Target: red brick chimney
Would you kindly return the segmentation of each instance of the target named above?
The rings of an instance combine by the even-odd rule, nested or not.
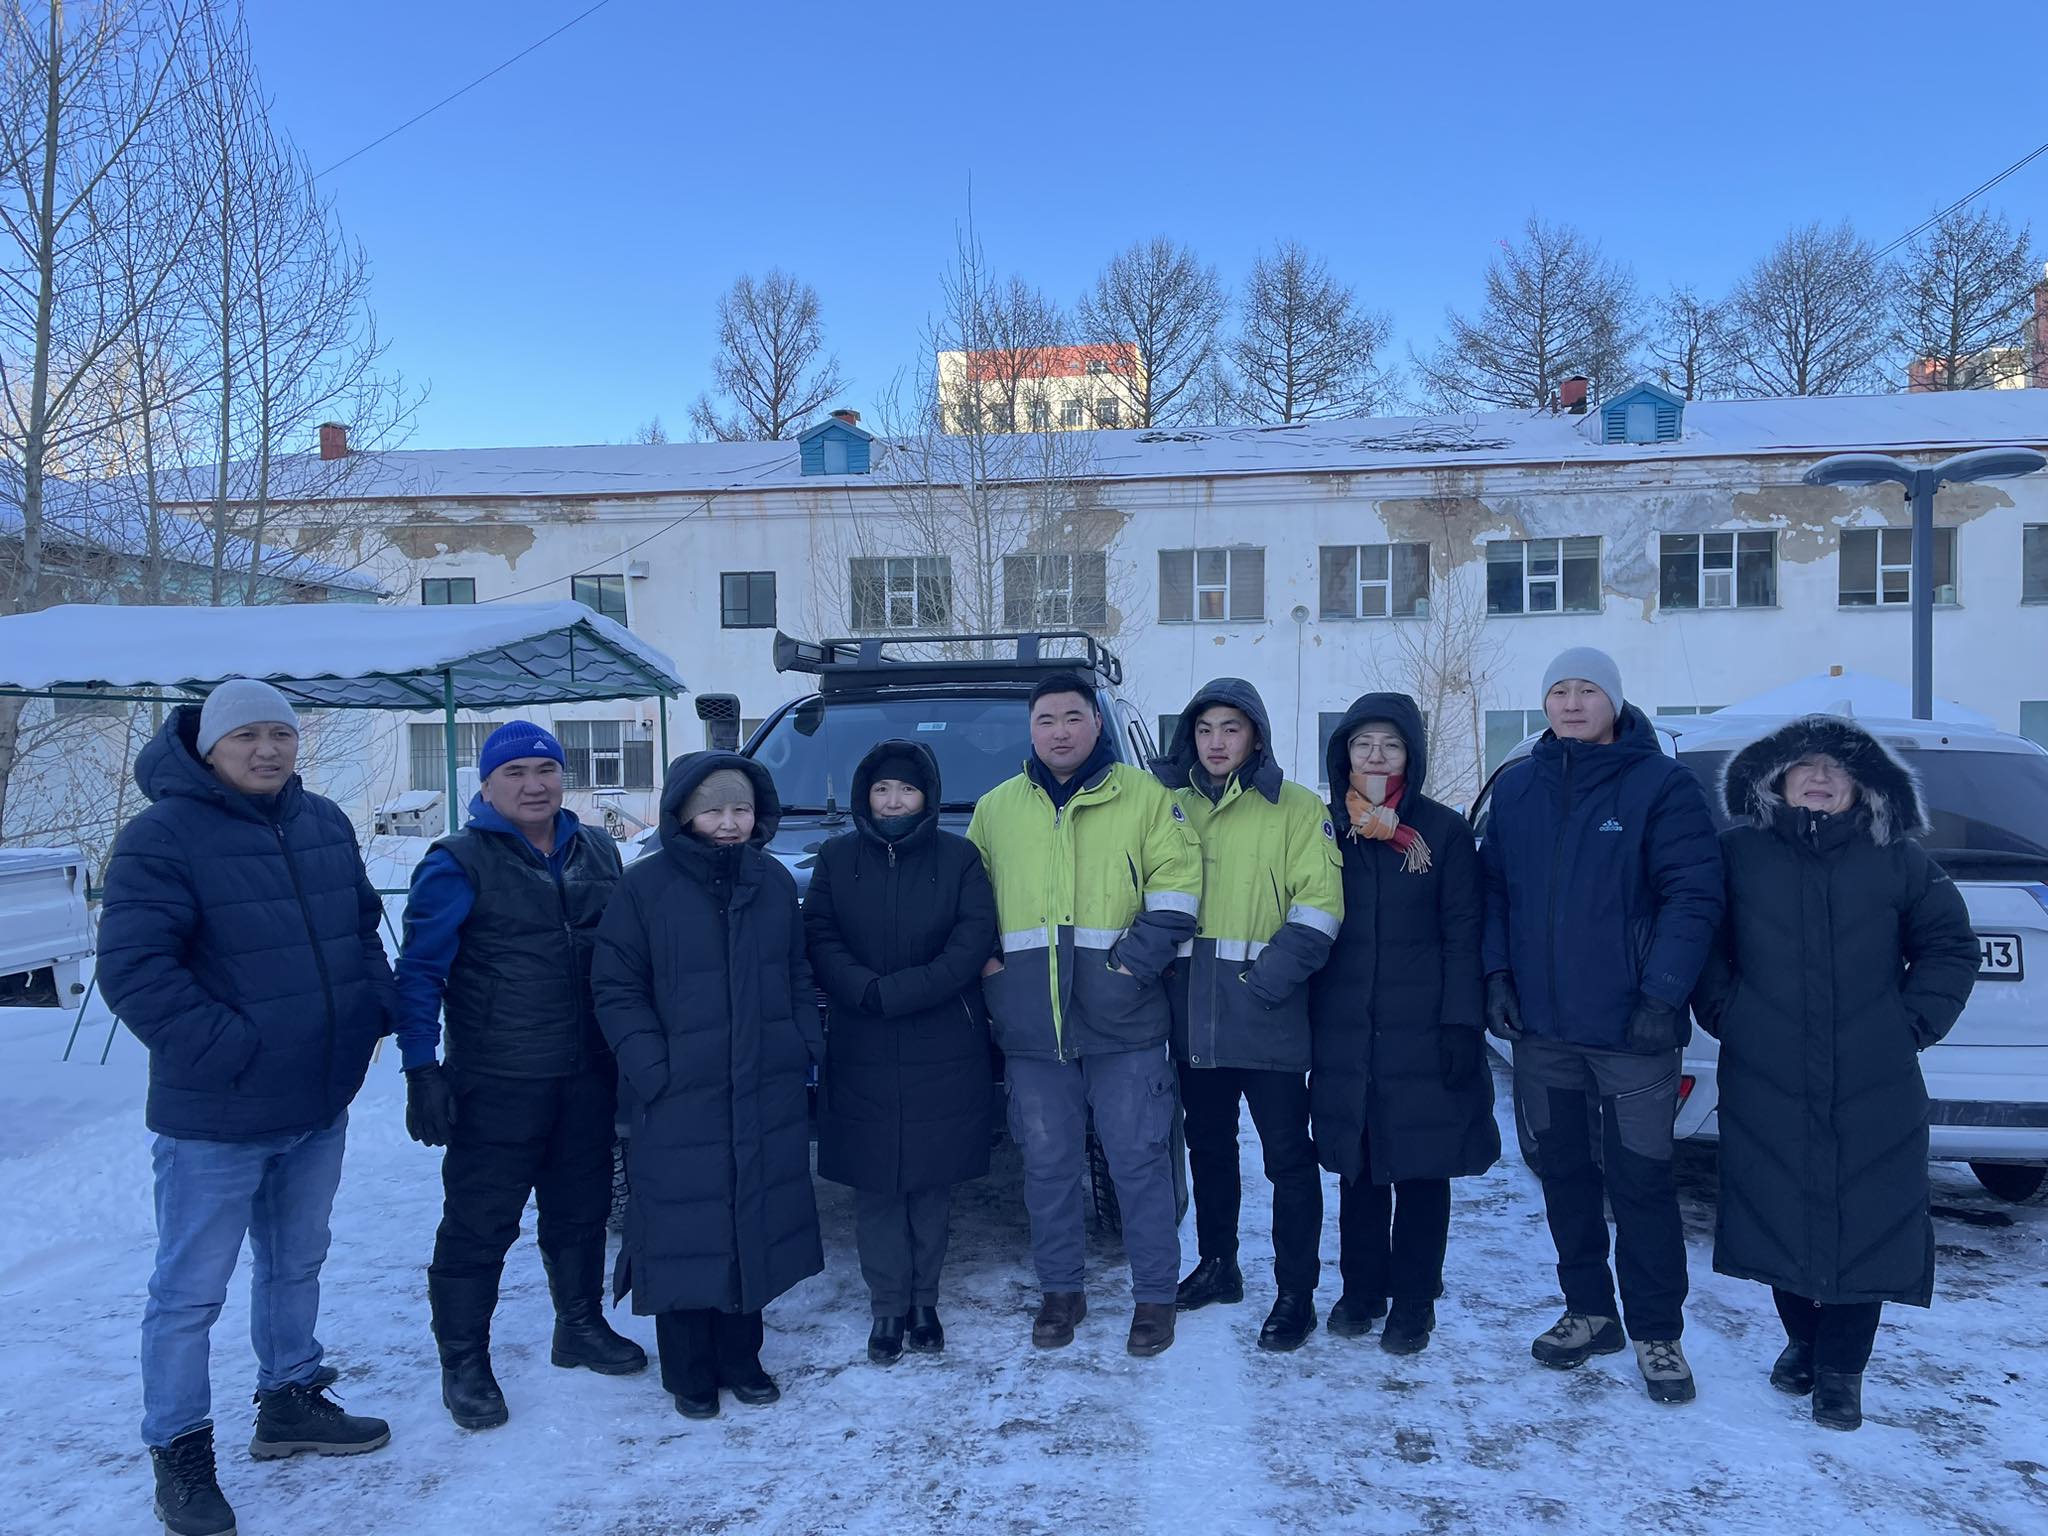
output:
[[[831,417],[850,426],[858,426],[860,421],[860,413],[856,410],[849,408],[838,408],[830,412]]]
[[[1562,381],[1558,394],[1558,403],[1560,408],[1573,414],[1584,414],[1587,408],[1589,381],[1586,376],[1572,376]]]
[[[350,452],[347,427],[343,424],[334,422],[321,423],[318,429],[319,441],[319,458],[324,461],[338,460],[347,457]]]

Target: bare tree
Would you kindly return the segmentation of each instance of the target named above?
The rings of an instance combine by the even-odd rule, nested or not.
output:
[[[1217,331],[1227,310],[1227,298],[1214,268],[1201,263],[1192,250],[1163,236],[1134,245],[1114,256],[1076,306],[1076,338],[1093,347],[1135,346],[1139,368],[1134,374],[1105,376],[1107,389],[1119,402],[1119,420],[1126,425],[1153,427],[1181,424],[1196,415],[1201,398],[1200,386],[1218,352]]]
[[[1482,306],[1474,319],[1446,309],[1447,335],[1427,357],[1411,350],[1411,361],[1429,403],[1448,410],[1542,407],[1550,403],[1561,381],[1576,374],[1588,377],[1595,400],[1626,383],[1640,331],[1635,281],[1624,266],[1604,259],[1598,245],[1568,225],[1550,224],[1531,214],[1519,244],[1502,243],[1502,252],[1489,263]]]
[[[1654,304],[1645,344],[1655,375],[1664,386],[1688,400],[1719,398],[1734,393],[1736,360],[1729,336],[1730,322],[1726,305],[1701,298],[1690,286],[1675,286]]]
[[[1814,222],[1791,231],[1738,285],[1730,301],[1731,338],[1738,362],[1738,392],[1753,397],[1826,395],[1879,390],[1886,382],[1881,360],[1890,335],[1885,276],[1868,243],[1845,220],[1830,229]]]
[[[1914,388],[1936,390],[1996,387],[2024,377],[2031,368],[2026,339],[2040,267],[2032,253],[2029,227],[2014,228],[2001,214],[1957,209],[1947,214],[1909,248],[1898,269],[1893,342],[1906,356]]]
[[[636,427],[628,441],[635,444],[667,444],[670,440],[669,434],[658,414]]]
[[[1389,382],[1378,356],[1392,332],[1389,316],[1360,306],[1354,290],[1332,278],[1323,259],[1311,256],[1297,241],[1286,241],[1256,259],[1239,298],[1240,330],[1230,348],[1247,412],[1254,421],[1287,423],[1331,416],[1371,414],[1389,395]]]
[[[710,364],[719,394],[731,407],[723,414],[710,394],[701,394],[691,408],[691,422],[702,439],[724,441],[780,440],[802,427],[847,386],[834,356],[825,354],[818,296],[812,287],[780,269],[771,269],[760,282],[743,274],[719,300],[719,353]]]

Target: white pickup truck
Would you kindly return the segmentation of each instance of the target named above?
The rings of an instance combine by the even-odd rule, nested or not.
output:
[[[0,849],[0,1006],[31,1005],[66,1006],[83,994],[81,966],[94,950],[87,896],[87,861],[77,848]]]

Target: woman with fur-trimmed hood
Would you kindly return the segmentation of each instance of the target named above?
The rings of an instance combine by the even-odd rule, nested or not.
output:
[[[1851,1430],[1861,1423],[1861,1382],[1884,1301],[1930,1304],[1935,1247],[1929,1210],[1927,1098],[1916,1054],[1944,1037],[1963,1009],[1978,970],[1978,948],[1963,899],[1942,869],[1911,839],[1927,827],[1919,787],[1911,771],[1868,732],[1847,719],[1817,714],[1797,720],[1739,752],[1729,763],[1721,788],[1727,812],[1740,823],[1722,835],[1727,903],[1721,938],[1693,999],[1700,1024],[1719,1039],[1720,1191],[1714,1265],[1717,1272],[1770,1284],[1789,1339],[1771,1374],[1772,1384],[1793,1395],[1812,1394],[1815,1422]]]

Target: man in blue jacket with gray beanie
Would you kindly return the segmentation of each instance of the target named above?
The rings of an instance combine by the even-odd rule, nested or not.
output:
[[[155,1470],[156,1513],[170,1536],[228,1536],[236,1519],[216,1480],[209,1361],[210,1334],[247,1238],[258,1409],[250,1451],[257,1458],[371,1452],[390,1439],[385,1421],[346,1413],[325,1391],[335,1376],[314,1333],[351,1102],[363,1082],[373,1047],[390,1026],[391,976],[379,933],[382,906],[368,879],[351,822],[335,804],[306,790],[298,774],[299,718],[279,689],[256,679],[227,679],[199,705],[176,706],[135,762],[135,780],[151,804],[121,829],[108,865],[98,942],[97,981],[115,1014],[147,1048],[157,1251],[141,1330],[142,1434]]]
[[[514,720],[491,733],[478,756],[481,784],[463,828],[438,840],[415,870],[405,912],[397,1032],[407,1083],[407,1131],[425,1146],[444,1146],[444,1210],[428,1275],[432,1323],[442,1365],[443,1402],[457,1426],[475,1430],[503,1424],[510,1414],[489,1360],[489,1339],[504,1263],[530,1195],[538,1205],[537,1241],[555,1307],[552,1364],[623,1375],[645,1368],[646,1353],[605,1321],[602,1303],[616,1102],[616,1066],[596,1024],[589,983],[595,930],[623,870],[611,838],[584,825],[563,804],[565,754],[555,736],[535,723]],[[445,1015],[446,1065],[435,1060]]]
[[[1723,899],[1719,845],[1703,789],[1690,770],[1664,754],[1648,717],[1625,701],[1618,666],[1600,650],[1581,646],[1561,652],[1544,672],[1543,702],[1549,727],[1526,760],[1504,769],[1493,785],[1481,852],[1487,902],[1483,944],[1489,1030],[1514,1044],[1514,1087],[1519,1114],[1534,1142],[1566,1311],[1531,1347],[1538,1363],[1564,1370],[1625,1347],[1610,1268],[1603,1194],[1614,1210],[1621,1311],[1650,1397],[1664,1403],[1690,1402],[1696,1390],[1680,1344],[1687,1284],[1685,1249],[1672,1170],[1673,1126],[1689,998],[1717,930]]]

